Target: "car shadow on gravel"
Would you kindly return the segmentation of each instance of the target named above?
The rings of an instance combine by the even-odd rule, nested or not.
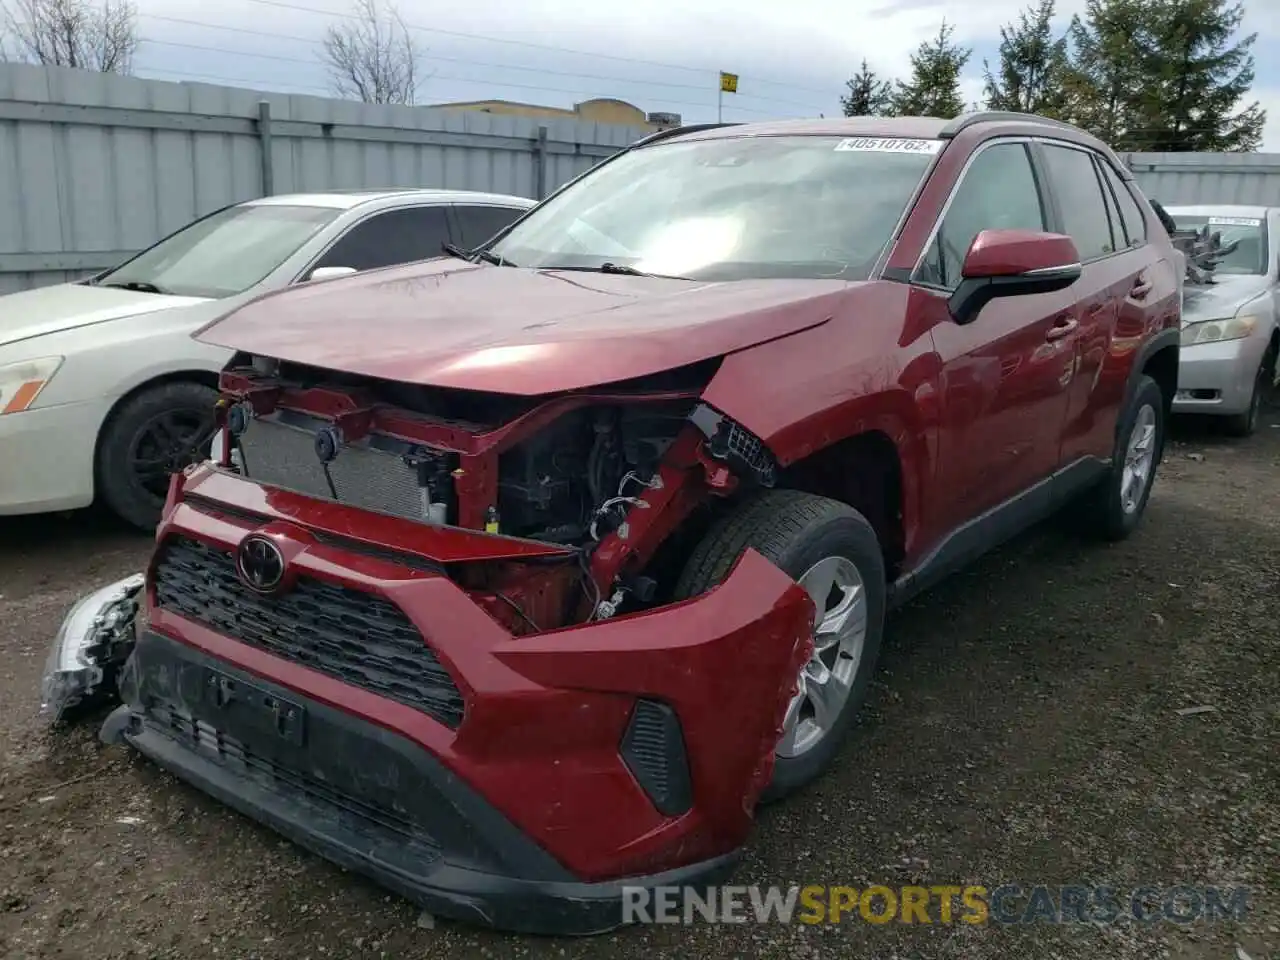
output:
[[[36,552],[64,552],[67,547],[89,547],[98,542],[123,538],[144,538],[148,535],[130,527],[107,512],[91,509],[9,517],[0,515],[0,561],[7,555],[26,554]]]
[[[92,509],[68,513],[0,518],[0,567],[4,572],[0,585],[0,599],[20,597],[42,591],[70,590],[81,595],[130,572],[142,568],[152,539],[150,535],[137,530],[104,513]]]

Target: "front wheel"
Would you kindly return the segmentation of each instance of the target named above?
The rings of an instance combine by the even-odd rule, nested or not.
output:
[[[836,501],[796,491],[776,490],[757,495],[725,518],[694,548],[675,590],[679,599],[699,595],[722,581],[745,550],[752,547],[807,589],[818,611],[812,658],[801,668],[796,693],[787,710],[782,737],[777,745],[773,778],[761,799],[768,801],[790,794],[812,781],[830,765],[864,698],[874,670],[884,629],[886,586],[883,556],[874,529],[858,511]]]
[[[122,403],[110,416],[99,439],[96,478],[100,498],[109,509],[130,524],[146,531],[154,530],[163,508],[171,474],[207,458],[216,428],[215,409],[217,390],[193,381],[175,381],[147,388]]]
[[[1229,435],[1242,438],[1254,435],[1260,422],[1263,403],[1270,390],[1274,377],[1274,369],[1275,359],[1270,349],[1260,364],[1254,378],[1248,407],[1245,411],[1225,418],[1225,429]]]

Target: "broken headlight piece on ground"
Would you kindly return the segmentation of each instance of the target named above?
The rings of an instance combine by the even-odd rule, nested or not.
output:
[[[116,676],[135,645],[140,593],[144,584],[144,575],[136,574],[95,591],[76,602],[64,619],[53,641],[42,679],[40,712],[55,725],[70,718],[76,712],[111,701],[117,696]]]

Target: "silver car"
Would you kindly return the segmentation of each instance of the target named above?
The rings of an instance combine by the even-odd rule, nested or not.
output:
[[[152,528],[160,513],[170,473],[206,456],[213,434],[217,376],[232,352],[195,341],[191,333],[248,300],[290,285],[444,255],[443,243],[470,248],[485,242],[535,204],[522,197],[444,190],[389,190],[277,196],[230,206],[199,219],[117,267],[85,281],[48,286],[0,298],[0,516],[73,509],[99,501],[132,524]]]
[[[1183,321],[1178,387],[1173,406],[1174,413],[1195,413],[1222,416],[1229,432],[1243,437],[1256,431],[1263,399],[1275,382],[1280,336],[1277,320],[1280,309],[1280,208],[1229,205],[1168,206],[1167,210],[1180,231],[1208,229],[1221,235],[1223,245],[1238,244],[1220,260],[1210,283],[1186,283],[1184,288]]]

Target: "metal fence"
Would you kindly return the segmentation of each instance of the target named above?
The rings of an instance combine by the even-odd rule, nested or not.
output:
[[[1123,157],[1145,194],[1165,205],[1205,203],[1280,206],[1280,154],[1144,153],[1131,153]]]
[[[111,266],[195,218],[227,204],[271,193],[408,186],[483,190],[538,198],[644,134],[645,130],[568,120],[546,120],[472,112],[375,105],[210,85],[143,80],[62,68],[0,63],[0,293],[72,279]],[[1147,194],[1167,204],[1197,202],[1280,204],[1280,154],[1130,154],[1124,157]]]
[[[482,190],[538,198],[648,132],[638,129],[568,120],[543,120],[473,112],[376,105],[207,85],[144,80],[59,68],[0,63],[0,293],[72,279],[111,266],[195,218],[227,204],[272,193],[391,187],[421,187]]]

